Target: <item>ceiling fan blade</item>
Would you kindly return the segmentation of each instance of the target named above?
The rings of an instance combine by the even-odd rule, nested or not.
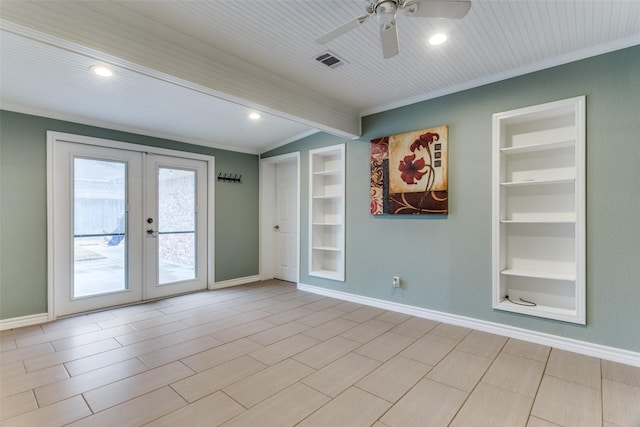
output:
[[[471,6],[471,2],[462,0],[416,0],[405,3],[403,7],[404,12],[409,16],[418,17],[448,18],[453,19],[459,19],[465,17]]]
[[[352,20],[340,26],[317,38],[315,41],[320,44],[324,44],[330,41],[351,30],[356,28],[367,21],[371,15],[363,15]]]
[[[383,56],[385,59],[390,58],[398,54],[399,52],[398,34],[395,20],[387,24],[381,26],[380,32],[382,47]]]

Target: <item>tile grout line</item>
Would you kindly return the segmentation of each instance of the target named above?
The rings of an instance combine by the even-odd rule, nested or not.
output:
[[[541,378],[536,389],[536,391],[531,407],[529,411],[529,420],[533,416],[532,413],[534,407],[539,394],[542,383],[549,363],[549,359],[551,358],[551,354],[553,350],[553,347],[550,347],[549,351],[545,360],[544,367]],[[549,419],[544,421],[549,421],[550,423]],[[554,424],[556,423],[551,423]]]
[[[450,387],[456,390],[463,391],[456,388],[440,382],[434,379],[426,378],[429,373],[439,365],[439,363],[452,353],[457,347],[471,332],[470,330],[465,336],[458,341],[458,344],[449,350],[446,354],[441,357],[435,365],[427,365],[432,367],[422,376],[418,380],[418,381],[404,393],[400,397],[396,402],[392,402],[392,404],[385,413],[380,416],[377,421],[383,422],[380,420],[399,402],[423,380],[426,379],[445,386]],[[440,325],[444,324],[440,322],[426,333],[421,337],[416,340],[417,341],[423,337],[430,334],[435,329]],[[470,394],[469,392],[467,397],[464,401],[451,420],[451,423],[468,398]],[[447,338],[436,334],[431,334],[443,338]]]
[[[508,338],[501,347],[500,350],[492,360],[488,367],[478,381],[467,395],[463,402],[461,404],[456,412],[453,416],[448,424],[448,426],[452,424],[462,409],[468,401],[472,394],[481,382],[491,368],[494,364],[498,356],[502,351],[506,345],[509,340]],[[454,350],[461,351],[463,350],[457,350],[457,347],[464,341],[462,340],[472,333],[470,332],[450,351],[453,352]]]

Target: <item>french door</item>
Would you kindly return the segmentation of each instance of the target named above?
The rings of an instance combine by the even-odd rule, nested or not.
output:
[[[159,297],[207,288],[206,268],[207,262],[207,244],[206,240],[207,218],[206,186],[207,166],[205,161],[149,154],[145,154],[145,182],[151,190],[145,192],[144,224],[145,282],[146,299]]]
[[[59,316],[208,288],[208,161],[88,144],[56,140],[49,143],[52,150],[50,197],[51,206],[50,225],[52,229],[49,258],[52,268],[54,313]]]

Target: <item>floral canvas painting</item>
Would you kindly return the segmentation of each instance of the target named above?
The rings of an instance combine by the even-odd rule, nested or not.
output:
[[[370,211],[372,215],[393,214],[448,214],[448,127],[443,125],[435,127],[371,140],[370,155],[371,177],[371,196]]]

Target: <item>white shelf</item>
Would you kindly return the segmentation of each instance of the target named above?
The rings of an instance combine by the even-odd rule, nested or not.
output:
[[[328,251],[337,252],[341,252],[343,248],[339,247],[323,246],[313,246],[312,250]]]
[[[493,306],[496,309],[581,324],[586,324],[585,282],[585,97],[577,97],[570,99],[494,114],[493,119],[493,212],[492,216]],[[521,305],[511,301],[533,301],[534,306]]]
[[[575,318],[575,310],[542,305],[538,304],[532,307],[524,305],[520,305],[512,302],[504,298],[496,307],[494,307],[502,310],[535,316],[570,322],[574,323],[573,319]]]
[[[333,270],[313,270],[309,272],[309,275],[333,280],[343,281],[341,274]]]
[[[342,199],[342,195],[313,195],[312,198],[315,199]]]
[[[550,219],[514,220],[510,219],[506,219],[500,220],[500,223],[505,224],[575,224],[575,219],[554,219],[550,218]]]
[[[573,147],[575,146],[575,139],[567,140],[554,142],[535,144],[513,147],[509,147],[501,148],[500,150],[503,154],[508,155],[514,155],[518,154],[535,152],[537,151],[554,150]]]
[[[310,150],[309,154],[310,176],[309,183],[310,205],[309,222],[309,275],[334,280],[344,281],[345,253],[344,249],[345,185],[345,144]]]
[[[564,178],[562,179],[530,179],[519,181],[515,181],[501,182],[500,185],[506,187],[526,186],[539,185],[549,185],[558,184],[575,183],[575,178]]]
[[[327,176],[338,175],[338,176],[342,174],[342,171],[338,169],[333,169],[331,170],[324,170],[313,172],[313,175],[320,176]]]
[[[546,272],[530,271],[508,269],[501,271],[501,275],[507,275],[520,277],[524,277],[544,279],[560,280],[567,281],[576,281],[576,275],[564,274],[555,274]]]

